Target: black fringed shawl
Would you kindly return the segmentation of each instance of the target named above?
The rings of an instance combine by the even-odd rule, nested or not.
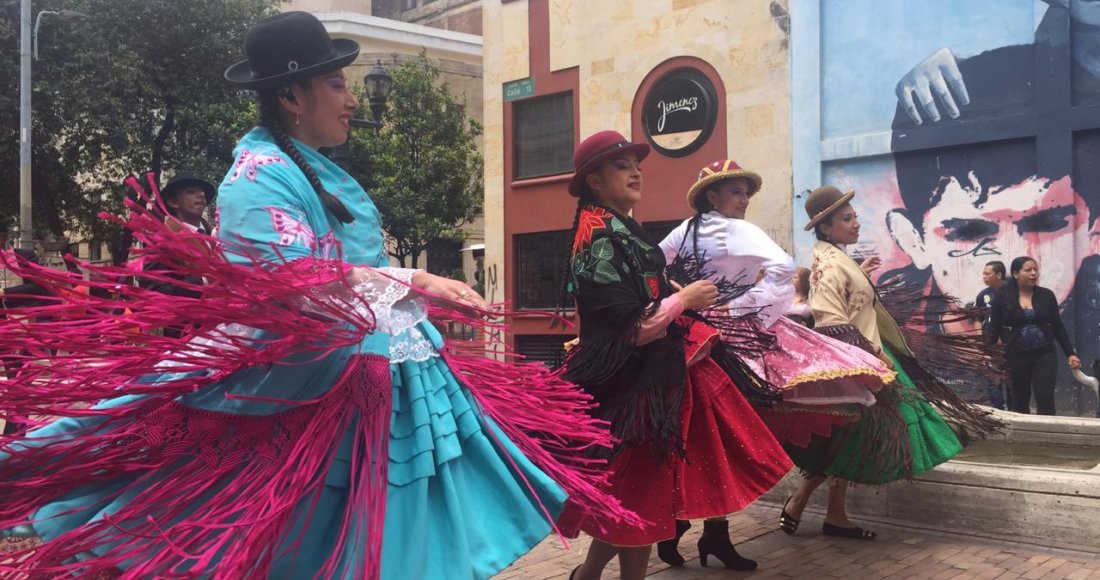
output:
[[[722,340],[715,343],[710,353],[711,358],[720,365],[750,403],[756,407],[768,407],[782,400],[782,391],[758,375],[745,361],[745,357],[758,358],[777,346],[776,336],[757,322],[758,310],[732,314],[724,307],[699,312],[693,311],[685,312],[685,316],[701,321],[721,332]],[[686,251],[681,250],[666,270],[668,278],[684,286],[698,280],[711,280],[717,287],[719,296],[715,304],[727,304],[743,295],[754,287],[753,281],[748,281],[746,276],[731,279],[718,275],[707,267],[707,256]]]
[[[604,207],[587,206],[582,209],[572,250],[569,289],[575,300],[581,323],[579,343],[565,361],[565,378],[581,386],[599,402],[598,415],[610,423],[612,433],[620,442],[620,447],[648,445],[658,457],[668,457],[673,453],[682,453],[681,426],[681,408],[686,375],[682,329],[676,324],[671,324],[665,337],[636,347],[640,323],[656,313],[662,299],[671,295],[673,290],[664,276],[665,261],[662,253],[635,221]]]
[[[950,376],[955,379],[979,383],[998,380],[1000,372],[993,363],[996,353],[982,345],[981,337],[962,334],[933,334],[897,324],[897,313],[914,313],[912,303],[923,301],[928,305],[923,315],[949,321],[966,319],[975,315],[946,295],[923,295],[908,288],[898,280],[891,279],[878,286],[871,284],[875,293],[873,305],[878,311],[878,323],[882,341],[889,346],[899,365],[917,387],[918,391],[958,428],[957,432],[964,441],[971,435],[983,437],[1001,430],[1004,425],[989,413],[964,400],[941,377]],[[874,353],[873,347],[854,325],[836,325],[814,328],[819,332]]]

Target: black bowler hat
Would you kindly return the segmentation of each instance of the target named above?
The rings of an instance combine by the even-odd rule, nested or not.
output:
[[[359,53],[359,45],[354,41],[340,38],[332,39],[320,21],[308,12],[293,11],[278,14],[259,21],[250,28],[245,38],[245,53],[248,58],[229,67],[223,75],[232,84],[241,88],[252,89],[272,88],[327,72],[344,68],[356,59]]]
[[[207,203],[211,203],[214,197],[216,190],[215,186],[209,182],[196,176],[192,172],[185,170],[181,170],[169,180],[167,184],[161,189],[161,198],[166,202],[180,193],[184,189],[188,187],[197,187],[201,188],[205,195]]]

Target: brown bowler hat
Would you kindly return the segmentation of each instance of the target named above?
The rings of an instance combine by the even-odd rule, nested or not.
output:
[[[824,185],[812,191],[804,202],[809,221],[804,228],[807,232],[851,200],[855,194],[854,190],[843,193],[833,185]]]

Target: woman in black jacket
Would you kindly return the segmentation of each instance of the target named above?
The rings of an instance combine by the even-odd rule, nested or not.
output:
[[[1055,415],[1054,385],[1058,367],[1053,342],[1057,342],[1067,357],[1071,369],[1080,369],[1081,363],[1072,346],[1060,315],[1058,302],[1052,291],[1038,285],[1039,265],[1033,258],[1022,256],[1014,259],[1010,266],[1011,279],[1006,283],[992,309],[988,339],[993,343],[999,340],[1004,342],[1012,390],[1011,411],[1029,414],[1032,390],[1034,391],[1038,415]]]

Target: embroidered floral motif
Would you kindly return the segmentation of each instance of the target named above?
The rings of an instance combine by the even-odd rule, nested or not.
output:
[[[586,207],[582,211],[578,221],[577,229],[571,254],[576,255],[587,245],[592,243],[593,234],[596,230],[607,227],[607,220],[612,220],[613,215],[602,208],[598,207]]]
[[[657,268],[664,267],[664,258],[661,251],[633,233],[624,221],[605,209],[598,207],[585,207],[579,219],[571,268],[572,276],[568,286],[570,293],[576,290],[575,281],[582,280],[604,285],[628,282],[637,289],[639,297],[647,301],[660,299],[662,284]]]
[[[329,232],[318,239],[318,245],[316,251],[319,258],[326,259],[334,259],[338,257],[340,244],[336,237],[334,232],[330,230]]]
[[[235,182],[243,173],[249,181],[255,182],[258,177],[258,169],[260,166],[279,163],[285,165],[289,165],[283,158],[277,155],[273,155],[254,153],[246,149],[242,149],[241,153],[234,165],[234,170],[229,179],[230,184]]]
[[[270,206],[265,208],[271,215],[273,228],[280,236],[278,241],[279,245],[288,246],[295,244],[303,245],[313,250],[315,246],[316,237],[311,227],[307,224],[291,216],[282,208]]]

